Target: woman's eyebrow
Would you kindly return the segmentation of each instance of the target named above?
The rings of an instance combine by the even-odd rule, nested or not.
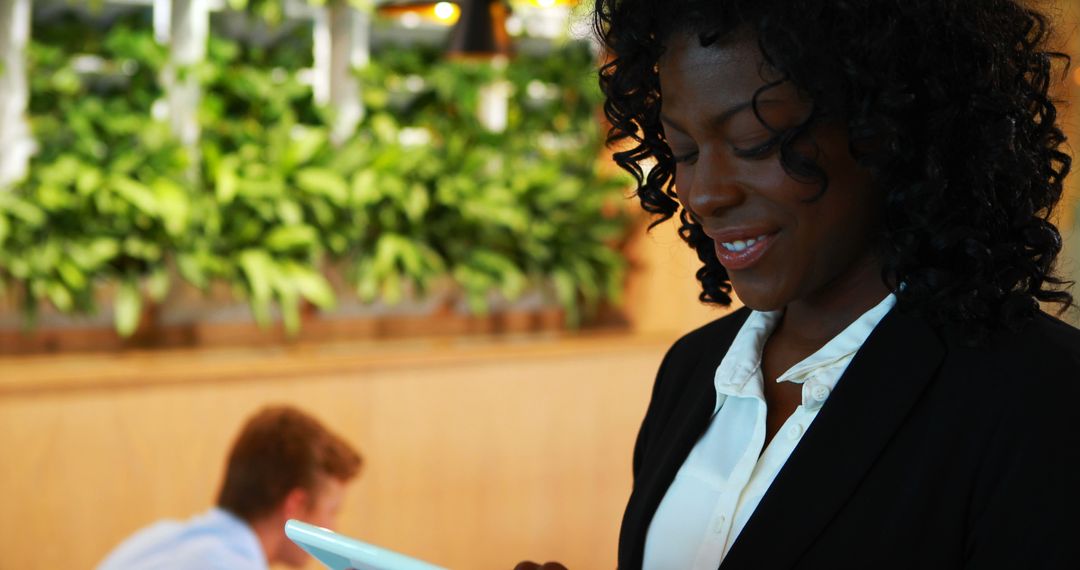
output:
[[[738,113],[754,106],[755,100],[749,100],[733,106],[712,117],[706,119],[706,121],[713,129],[721,126],[732,117]],[[670,125],[683,132],[689,132],[679,122],[661,112],[660,119],[663,123]],[[758,99],[756,103],[758,107],[768,104],[784,103],[786,101],[774,99]]]

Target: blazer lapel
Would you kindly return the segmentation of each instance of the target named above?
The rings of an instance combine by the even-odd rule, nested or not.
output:
[[[714,352],[703,354],[694,367],[687,386],[665,425],[653,439],[654,443],[642,463],[650,467],[642,470],[634,484],[634,490],[627,507],[620,544],[630,545],[632,551],[626,553],[630,568],[641,567],[644,545],[651,519],[683,462],[708,426],[715,403],[714,379],[716,370],[750,311],[743,310],[744,314],[734,316],[737,320],[712,342],[718,349]]]
[[[828,524],[852,493],[935,373],[946,351],[935,332],[922,320],[894,309],[879,324],[853,359],[837,386],[768,490],[722,563],[721,569],[784,569],[792,567]]]

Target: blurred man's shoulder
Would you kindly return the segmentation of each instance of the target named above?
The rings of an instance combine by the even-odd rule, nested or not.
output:
[[[220,569],[249,570],[266,570],[267,566],[258,538],[242,521],[218,509],[213,509],[186,521],[164,520],[153,524],[137,532],[116,548],[100,566],[97,570],[137,570],[144,569],[169,570]]]

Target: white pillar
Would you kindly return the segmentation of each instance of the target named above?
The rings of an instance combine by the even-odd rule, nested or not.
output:
[[[170,43],[170,62],[165,72],[165,85],[168,92],[170,119],[174,131],[182,143],[194,151],[197,147],[200,132],[197,115],[200,98],[200,87],[196,78],[192,76],[180,82],[177,71],[205,60],[206,55],[209,21],[208,9],[206,0],[172,0],[172,5],[169,35]]]
[[[30,33],[31,0],[0,0],[0,150],[0,189],[21,178],[26,174],[29,158],[36,149],[26,117],[26,111],[29,94],[25,56]]]
[[[331,28],[329,24],[330,13],[327,8],[317,10],[314,14],[313,39],[313,69],[312,82],[313,96],[316,103],[320,105],[328,104],[330,99],[331,55],[332,49]]]
[[[345,0],[331,0],[325,8],[315,14],[314,44],[315,72],[313,87],[316,103],[330,105],[334,112],[334,123],[331,130],[332,141],[337,145],[349,138],[364,115],[360,85],[353,73],[353,68],[366,66],[370,58],[370,13],[354,8]]]
[[[165,45],[169,44],[171,32],[172,6],[171,8],[172,0],[152,0],[153,4],[153,24],[155,39],[159,44]]]
[[[510,82],[504,79],[497,79],[493,82],[480,87],[479,93],[478,118],[481,124],[489,131],[495,133],[504,133],[508,125],[509,101],[512,94],[512,86]],[[501,72],[505,70],[508,64],[506,56],[496,56],[490,63],[497,70]]]

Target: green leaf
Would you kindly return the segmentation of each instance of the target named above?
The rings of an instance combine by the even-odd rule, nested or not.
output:
[[[40,172],[40,176],[43,181],[59,186],[67,186],[73,184],[76,180],[80,170],[80,162],[77,157],[71,154],[64,154],[50,165],[43,168]]]
[[[117,332],[122,337],[126,338],[131,336],[135,331],[139,323],[142,306],[142,298],[136,283],[129,279],[120,284],[115,301],[114,314],[114,321]]]
[[[354,205],[358,207],[373,205],[383,198],[383,196],[376,184],[376,173],[372,170],[366,169],[358,172],[353,176],[351,184],[351,200]]]
[[[72,252],[71,258],[85,271],[90,272],[95,270],[116,257],[121,252],[121,245],[118,240],[108,237],[97,237],[85,243],[80,244]]]
[[[73,196],[67,191],[67,188],[58,187],[51,184],[42,184],[38,189],[38,194],[37,199],[39,204],[47,210],[51,212],[59,212],[71,208],[74,204]]]
[[[379,141],[384,144],[396,144],[399,130],[397,122],[393,119],[391,115],[380,113],[371,117],[370,127]]]
[[[140,153],[133,153],[117,155],[109,167],[109,172],[121,176],[132,175],[144,160],[145,156]],[[102,148],[100,154],[107,155],[108,151],[107,148]],[[99,139],[98,143],[105,147],[106,145],[105,141]]]
[[[382,299],[389,305],[396,305],[401,302],[403,295],[402,285],[400,275],[395,271],[384,276],[380,290]]]
[[[122,251],[131,256],[149,262],[155,262],[160,260],[163,256],[163,248],[164,244],[140,237],[132,236],[124,240],[122,244]]]
[[[236,182],[237,193],[247,198],[278,198],[286,194],[286,185],[281,179],[259,179],[241,178]]]
[[[371,148],[370,142],[360,138],[354,138],[344,143],[332,153],[328,153],[326,161],[326,167],[334,171],[343,175],[347,175],[356,172],[362,168],[364,164],[370,160],[369,155]]]
[[[321,228],[331,228],[334,226],[339,213],[343,213],[343,208],[334,206],[329,203],[329,200],[315,198],[308,200],[307,204],[313,215],[317,226]]]
[[[83,272],[69,259],[65,259],[57,264],[56,269],[62,281],[69,287],[76,290],[85,288],[88,283],[87,279]]]
[[[283,160],[283,168],[291,170],[312,160],[318,151],[325,147],[328,141],[328,135],[326,129],[298,126],[293,129]]]
[[[296,180],[298,187],[308,193],[316,195],[325,196],[330,199],[336,204],[344,206],[348,202],[349,188],[344,178],[331,170],[313,167],[307,167],[296,172]]]
[[[249,301],[253,316],[259,326],[264,327],[269,326],[271,319],[271,298],[252,297]]]
[[[396,271],[396,265],[397,251],[395,237],[389,233],[383,233],[378,238],[374,247],[374,255],[371,262],[370,271],[374,273],[380,280],[390,273]]]
[[[581,293],[587,307],[594,307],[599,300],[601,291],[599,281],[588,263],[583,260],[577,259],[571,265],[571,272],[574,277],[577,288]]]
[[[572,275],[567,271],[563,269],[556,269],[551,273],[551,278],[555,291],[557,300],[566,312],[566,321],[569,326],[574,327],[580,324],[581,317],[577,301],[577,289]]]
[[[148,296],[152,301],[160,303],[165,299],[168,294],[171,283],[169,273],[164,267],[160,267],[151,273],[146,281],[146,288]]]
[[[38,275],[47,275],[51,276],[55,267],[60,261],[63,252],[59,241],[44,241],[40,246],[33,249],[29,258],[30,265],[32,272]]]
[[[246,278],[253,299],[260,301],[268,301],[272,295],[274,274],[276,270],[273,261],[265,251],[249,249],[241,252],[239,259],[240,266]]]
[[[50,281],[46,284],[45,291],[47,296],[54,306],[62,313],[70,313],[74,305],[74,300],[70,290],[61,283],[57,281]]]
[[[104,178],[100,169],[90,166],[82,165],[78,173],[76,181],[76,190],[82,196],[87,196],[94,192],[99,190],[102,185]]]
[[[177,266],[181,276],[198,289],[206,289],[209,280],[202,261],[196,255],[190,254],[182,253],[177,256]]]
[[[281,311],[282,320],[287,334],[291,337],[295,337],[299,333],[300,327],[300,315],[299,296],[295,290],[290,288],[284,288],[279,291],[279,303]]]
[[[402,207],[410,221],[417,222],[421,221],[428,209],[430,202],[428,191],[422,184],[415,183],[410,186]]]
[[[145,214],[153,216],[159,214],[159,208],[158,201],[153,191],[145,185],[133,179],[126,177],[117,175],[110,178],[110,186],[114,191]]]
[[[182,187],[168,179],[160,178],[155,181],[153,186],[162,220],[168,234],[177,237],[185,234],[189,223],[190,205],[189,197]]]
[[[422,275],[424,271],[424,260],[419,250],[414,243],[406,239],[402,239],[398,241],[397,249],[398,259],[405,273],[416,276]]]
[[[46,214],[42,209],[30,202],[8,194],[5,192],[0,192],[0,208],[10,212],[11,215],[33,226],[40,226],[45,223],[46,218]]]
[[[481,316],[486,316],[490,311],[490,307],[486,295],[482,292],[474,290],[475,291],[469,291],[466,296],[466,301],[471,313]]]
[[[328,310],[333,308],[335,304],[335,296],[329,283],[323,275],[309,268],[293,263],[286,266],[286,274],[302,297],[322,309]]]
[[[366,303],[370,303],[378,296],[379,288],[379,280],[373,269],[372,259],[365,257],[358,262],[355,270],[356,276],[356,293],[362,302]]]
[[[263,244],[270,250],[282,253],[301,249],[306,250],[317,246],[319,237],[317,229],[308,225],[291,225],[274,228],[266,237]]]
[[[290,200],[281,200],[276,204],[277,213],[282,222],[288,225],[298,225],[303,223],[304,217],[303,209],[296,201]]]
[[[215,194],[219,202],[223,204],[228,204],[232,202],[237,194],[239,188],[238,179],[239,158],[234,155],[228,155],[220,160],[215,176]]]

